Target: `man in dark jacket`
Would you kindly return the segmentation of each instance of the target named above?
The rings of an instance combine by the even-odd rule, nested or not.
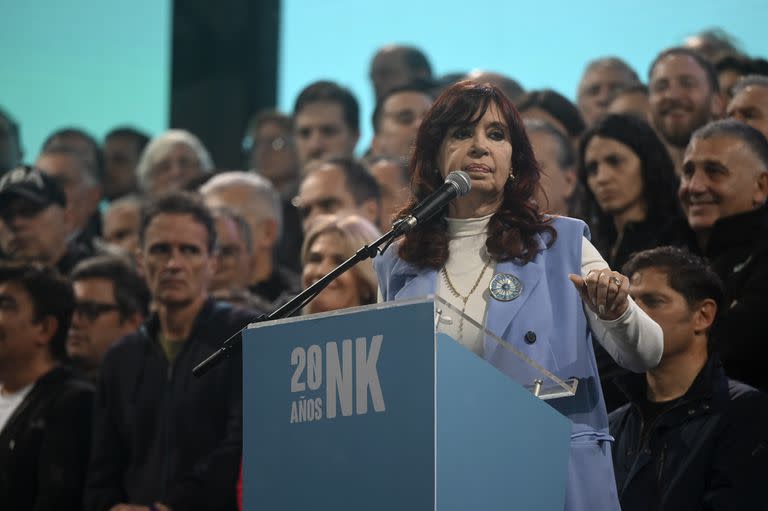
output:
[[[686,233],[688,247],[708,259],[726,286],[726,296],[721,318],[715,326],[713,336],[728,376],[768,392],[768,373],[765,369],[768,352],[764,331],[765,300],[768,295],[768,209],[765,204],[768,193],[768,142],[758,130],[736,120],[725,120],[708,124],[695,132],[685,153],[679,195],[687,220]]]
[[[81,510],[90,442],[91,420],[94,392],[91,385],[75,378],[71,371],[59,364],[65,357],[65,342],[74,304],[74,297],[70,284],[54,270],[38,265],[19,263],[0,263],[0,498],[0,508],[7,510]]]
[[[644,510],[724,510],[765,509],[764,491],[768,480],[768,397],[755,389],[727,378],[716,355],[708,353],[708,335],[723,299],[722,284],[714,272],[698,257],[676,248],[661,247],[636,254],[624,267],[624,273],[631,278],[632,298],[664,329],[664,352],[659,366],[643,375],[627,375],[617,382],[631,402],[610,414],[610,432],[617,439],[613,449],[614,467],[623,511]]]
[[[191,375],[192,368],[255,317],[254,313],[211,300],[206,292],[215,268],[215,234],[213,218],[197,196],[177,192],[158,200],[145,211],[140,236],[142,265],[157,309],[138,332],[124,338],[108,352],[103,362],[97,398],[94,438],[86,492],[86,509],[103,511],[124,505],[125,509],[167,508],[179,511],[235,509],[235,490],[241,454],[242,434],[242,372],[238,356],[226,361],[199,379]]]

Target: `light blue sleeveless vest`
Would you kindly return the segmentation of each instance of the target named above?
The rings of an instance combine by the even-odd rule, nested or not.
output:
[[[545,237],[539,237],[540,252],[532,262],[522,265],[508,261],[497,264],[495,272],[515,274],[523,283],[522,295],[509,302],[491,300],[488,306],[486,328],[508,342],[562,379],[579,377],[578,393],[575,397],[546,401],[572,421],[571,452],[565,510],[571,511],[611,511],[620,509],[615,484],[610,448],[613,439],[608,433],[608,422],[592,346],[592,336],[580,296],[568,278],[569,273],[581,275],[582,237],[589,237],[588,227],[579,220],[557,216],[552,223],[557,232],[556,242],[547,249]],[[382,296],[387,301],[425,296],[436,292],[438,273],[430,268],[419,268],[397,257],[398,245],[393,245],[374,261]],[[484,358],[503,372],[514,367],[518,375],[520,366],[509,352],[486,338]]]

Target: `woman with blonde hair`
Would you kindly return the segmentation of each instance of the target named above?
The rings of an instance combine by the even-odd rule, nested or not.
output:
[[[302,247],[301,258],[303,267],[302,280],[303,288],[307,288],[354,254],[362,246],[371,243],[380,237],[380,232],[371,222],[357,215],[345,216],[329,215],[316,220],[307,234]],[[350,307],[375,303],[377,298],[377,279],[371,259],[361,262],[328,285],[305,309],[305,313],[320,313]]]

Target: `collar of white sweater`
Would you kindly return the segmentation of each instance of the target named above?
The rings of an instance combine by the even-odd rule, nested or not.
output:
[[[481,234],[487,234],[487,227],[493,214],[490,214],[486,216],[474,218],[447,218],[449,237],[453,239],[471,236],[475,236]]]

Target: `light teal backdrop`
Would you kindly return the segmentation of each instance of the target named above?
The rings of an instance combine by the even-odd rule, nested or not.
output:
[[[493,2],[448,0],[363,2],[356,0],[283,0],[277,106],[288,112],[299,89],[315,79],[330,78],[350,87],[361,101],[363,134],[359,150],[368,144],[373,97],[367,76],[369,62],[377,47],[394,41],[421,46],[429,55],[437,74],[479,68],[495,69],[517,78],[526,88],[552,86],[572,98],[583,66],[590,59],[607,53],[622,56],[643,75],[656,51],[679,42],[688,34],[717,24],[739,37],[745,51],[754,55],[768,55],[768,39],[764,34],[768,3],[761,0],[714,1],[708,0],[648,0],[633,3],[602,0],[500,1]],[[81,125],[99,137],[116,124],[131,124],[155,134],[168,126],[170,71],[171,0],[0,0],[0,104],[22,122],[22,140],[29,160],[34,158],[46,134],[63,125]]]
[[[361,103],[363,134],[358,150],[363,151],[371,136],[370,115],[374,106],[372,89],[367,76],[370,60],[378,47],[393,42],[413,44],[425,50],[438,74],[480,68],[500,71],[517,79],[526,88],[551,87],[572,98],[585,63],[595,57],[612,54],[625,58],[644,78],[653,56],[663,48],[678,44],[689,34],[714,26],[720,26],[738,37],[745,51],[751,54],[768,55],[768,39],[765,34],[768,5],[764,0],[650,0],[627,2],[600,0],[496,0],[443,0],[439,1],[391,0],[372,2],[353,0],[284,0],[279,83],[279,108],[289,111],[298,92],[309,82],[324,78],[336,80],[353,90]]]
[[[169,114],[171,10],[170,0],[0,0],[0,106],[7,110],[20,122],[26,162],[34,161],[44,138],[55,129],[72,125],[82,127],[100,139],[109,129],[119,124],[129,124],[155,135],[167,126]]]

